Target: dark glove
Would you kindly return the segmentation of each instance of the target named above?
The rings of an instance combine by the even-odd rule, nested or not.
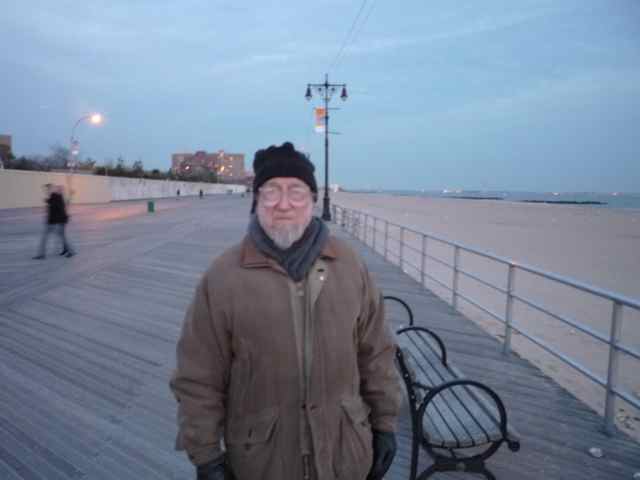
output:
[[[393,432],[386,432],[373,430],[373,463],[370,471],[367,477],[367,480],[381,480],[391,465],[397,449],[395,435]]]
[[[224,457],[196,467],[197,473],[197,480],[225,480],[226,470],[224,461]]]

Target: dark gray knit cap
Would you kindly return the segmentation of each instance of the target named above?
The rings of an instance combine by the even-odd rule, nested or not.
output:
[[[300,179],[308,185],[312,192],[317,193],[317,186],[314,174],[315,167],[302,152],[296,150],[293,144],[289,142],[285,142],[280,146],[273,145],[265,149],[258,150],[255,154],[253,163],[253,167],[255,175],[253,185],[253,192],[257,193],[258,189],[268,180],[275,177],[294,177]]]

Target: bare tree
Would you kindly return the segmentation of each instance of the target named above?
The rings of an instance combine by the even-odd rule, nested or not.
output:
[[[66,167],[69,159],[70,159],[70,150],[67,148],[60,145],[54,145],[50,147],[50,153],[44,160],[45,166],[49,169],[62,169]]]

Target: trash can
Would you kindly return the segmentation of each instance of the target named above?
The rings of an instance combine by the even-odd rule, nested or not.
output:
[[[155,206],[154,201],[148,201],[147,205],[148,209],[148,213],[153,213],[155,210]]]

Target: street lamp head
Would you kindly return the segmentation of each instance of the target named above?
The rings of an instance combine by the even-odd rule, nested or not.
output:
[[[346,101],[348,97],[346,89],[346,86],[343,86],[342,91],[340,96],[341,100]]]
[[[307,86],[306,93],[305,92],[305,97],[307,101],[310,101],[312,97],[311,89],[310,86]]]
[[[102,119],[102,115],[98,113],[95,113],[90,116],[90,122],[93,124],[97,124],[95,125],[102,123],[103,117]]]

